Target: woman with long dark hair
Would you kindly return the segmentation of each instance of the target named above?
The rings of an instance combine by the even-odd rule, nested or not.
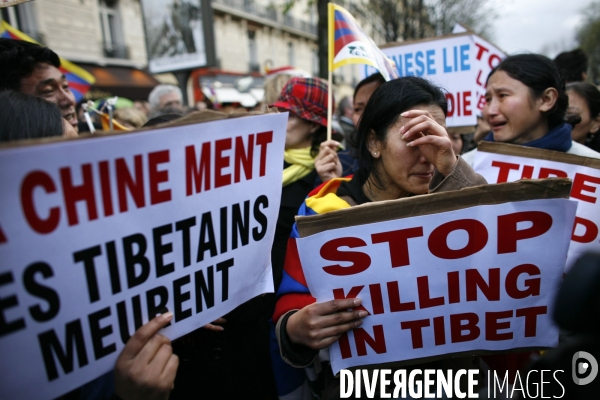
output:
[[[487,183],[478,175],[455,153],[445,128],[447,105],[444,93],[436,86],[427,80],[416,77],[404,77],[384,83],[373,93],[366,106],[359,123],[355,143],[359,167],[352,178],[340,178],[330,180],[311,196],[306,199],[299,211],[299,215],[310,215],[342,209],[371,202],[390,200],[436,192],[456,190],[464,187]],[[365,311],[348,311],[361,303],[357,298],[317,303],[306,288],[303,268],[310,268],[301,264],[294,240],[298,237],[294,228],[287,253],[284,274],[273,319],[277,323],[276,332],[283,359],[293,366],[302,367],[310,365],[320,350],[337,341],[343,333],[359,325],[366,315]],[[466,367],[473,368],[468,359]]]

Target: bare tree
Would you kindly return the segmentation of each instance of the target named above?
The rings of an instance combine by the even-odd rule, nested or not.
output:
[[[372,21],[373,29],[387,42],[392,42],[430,37],[450,33],[457,22],[466,26],[485,38],[490,39],[492,35],[491,23],[498,14],[491,7],[488,0],[374,0],[358,1],[346,0],[345,3],[350,3],[354,10],[367,20]]]
[[[380,30],[386,42],[395,42],[400,40],[424,38],[431,31],[432,26],[430,22],[426,7],[423,0],[368,0],[368,7],[373,17],[374,26]]]
[[[491,23],[498,15],[497,11],[490,5],[488,0],[427,0],[429,11],[430,19],[435,27],[435,31],[437,35],[449,34],[457,23],[467,27],[486,39],[491,40],[493,35],[493,30]]]

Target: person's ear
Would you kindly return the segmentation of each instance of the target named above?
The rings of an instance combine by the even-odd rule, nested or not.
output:
[[[377,159],[380,158],[381,154],[381,143],[379,139],[378,139],[374,130],[371,130],[369,134],[368,141],[368,148],[373,158]]]
[[[540,103],[539,106],[539,110],[542,112],[546,112],[552,109],[556,103],[558,96],[558,92],[555,88],[551,87],[546,89],[538,99]]]

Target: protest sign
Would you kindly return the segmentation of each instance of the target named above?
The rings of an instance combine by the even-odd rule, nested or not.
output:
[[[567,199],[571,183],[563,178],[483,186],[456,191],[372,204],[310,217],[298,218],[298,230],[302,238],[297,241],[302,266],[311,294],[320,302],[337,299],[358,297],[362,299],[362,307],[369,313],[361,326],[350,331],[329,348],[334,373],[349,367],[403,361],[413,363],[463,354],[469,355],[520,348],[536,348],[557,345],[558,331],[551,321],[551,303],[563,271],[576,204]]]
[[[111,370],[120,351],[135,330],[165,308],[174,313],[173,321],[161,333],[173,339],[213,321],[249,299],[273,289],[269,250],[273,239],[281,193],[282,165],[287,113],[250,116],[131,133],[1,148],[0,153],[0,344],[1,362],[0,399],[48,399],[57,397]]]
[[[598,203],[600,179],[600,160],[571,154],[509,144],[483,141],[479,145],[473,168],[490,183],[512,182],[521,179],[541,179],[551,177],[569,177],[573,182],[571,199],[578,202],[577,214],[573,228],[566,268],[570,269],[581,254],[587,251],[600,251],[600,242],[598,238],[600,223],[600,201]]]
[[[388,44],[381,47],[382,52],[396,63],[400,76],[419,76],[427,78],[447,91],[446,96],[449,102],[447,123],[448,127],[472,126],[476,125],[476,117],[485,104],[485,85],[489,72],[506,56],[500,50],[476,35],[470,32],[422,40]],[[365,65],[361,70],[362,79],[376,72],[374,68]]]
[[[475,94],[476,94],[475,103],[479,114],[481,114],[486,102],[485,101],[486,83],[489,75],[493,68],[499,64],[506,56],[500,49],[476,35],[472,34],[471,37],[473,39],[475,47],[475,58],[477,67],[475,83],[476,87]]]

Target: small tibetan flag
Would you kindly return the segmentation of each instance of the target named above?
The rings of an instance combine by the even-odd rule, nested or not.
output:
[[[107,114],[102,112],[98,112],[98,113],[100,117],[102,127],[104,131],[111,131],[110,126],[110,116]],[[113,127],[112,131],[130,131],[131,129],[124,126],[113,118]]]
[[[360,27],[355,19],[347,10],[333,3],[328,3],[329,56],[329,67],[330,71],[334,70],[341,66],[351,64],[366,64],[378,69],[387,81],[398,78],[399,74],[395,63],[386,56],[377,46],[373,41]]]
[[[60,57],[61,64],[59,68],[66,78],[77,102],[81,100],[87,92],[91,85],[95,83],[95,78],[90,73],[67,60]],[[0,21],[0,37],[9,39],[26,41],[38,44],[35,40],[25,34],[4,21]]]

